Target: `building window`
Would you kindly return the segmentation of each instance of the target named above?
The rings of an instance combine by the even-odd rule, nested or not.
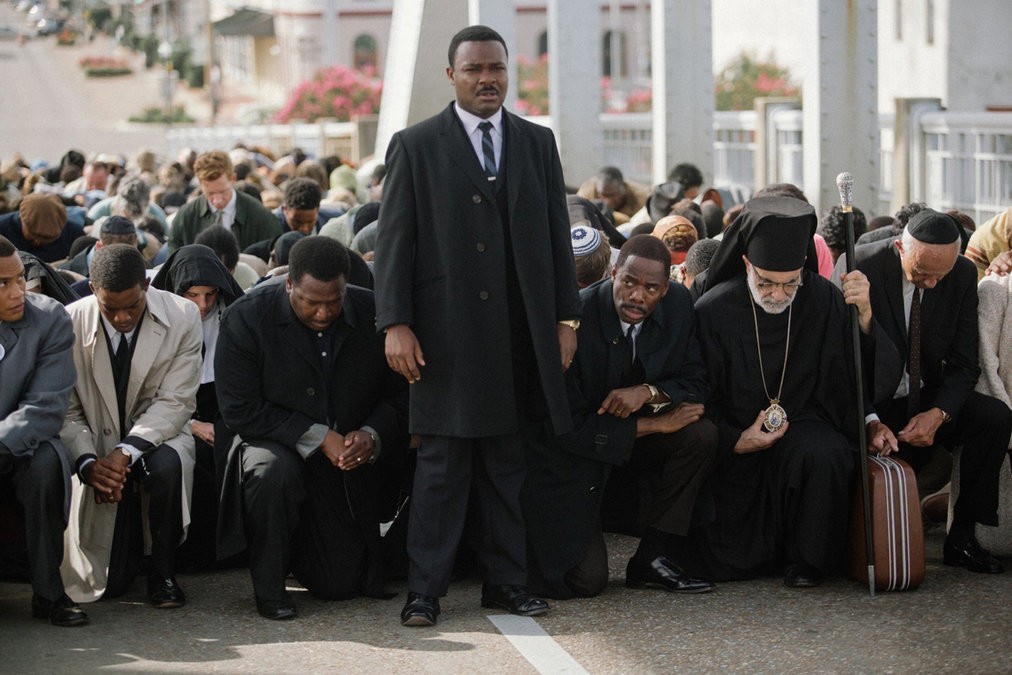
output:
[[[545,56],[548,52],[548,33],[549,32],[545,31],[540,34],[538,38],[537,49],[537,53],[539,57]]]
[[[935,5],[934,0],[926,0],[926,7],[925,11],[926,21],[926,41],[928,45],[933,45],[935,40]]]
[[[626,41],[624,33],[609,30],[604,33],[602,48],[603,61],[602,66],[602,73],[607,77],[624,77],[628,75],[628,68],[626,54]]]
[[[360,70],[372,68],[376,69],[378,65],[377,44],[376,40],[373,36],[366,34],[362,34],[354,39],[354,48],[353,63],[355,68]]]

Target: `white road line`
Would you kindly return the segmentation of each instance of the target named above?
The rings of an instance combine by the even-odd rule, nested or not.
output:
[[[491,615],[487,617],[533,667],[540,673],[589,673],[550,636],[546,633],[533,618],[508,615]]]

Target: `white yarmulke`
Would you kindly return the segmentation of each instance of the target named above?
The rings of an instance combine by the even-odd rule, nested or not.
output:
[[[581,225],[571,227],[571,243],[574,256],[579,257],[587,255],[593,252],[600,246],[601,240],[601,236],[598,230],[588,225]]]

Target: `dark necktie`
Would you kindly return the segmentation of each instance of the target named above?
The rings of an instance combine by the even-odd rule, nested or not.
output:
[[[217,210],[215,216],[215,225],[222,225],[223,223],[223,210]]]
[[[915,286],[912,300],[908,332],[909,353],[908,358],[909,389],[908,394],[908,418],[919,413],[921,372],[920,366],[921,332],[921,312],[920,289]]]
[[[626,334],[626,338],[629,345],[630,364],[635,360],[635,324],[629,326]]]
[[[482,132],[482,149],[484,169],[487,176],[491,179],[496,177],[497,171],[494,152],[493,140],[490,132],[493,127],[492,123],[486,121],[479,123],[478,127]]]
[[[131,358],[129,340],[125,334],[119,332],[119,343],[114,353],[115,365],[115,385],[119,416],[121,438],[126,432],[125,424],[126,410],[126,398],[130,374],[130,364]]]

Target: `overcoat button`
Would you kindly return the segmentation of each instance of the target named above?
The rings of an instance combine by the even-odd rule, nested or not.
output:
[[[473,194],[472,199],[473,203],[478,204],[482,203],[482,196],[478,194]]]
[[[482,300],[487,300],[489,296],[488,292],[482,290],[479,294],[479,298]]]
[[[598,487],[596,486],[591,486],[589,489],[589,493],[592,495],[596,495],[598,492]]]
[[[306,393],[310,396],[314,396],[315,394],[315,389],[311,387],[309,388],[307,388]]]
[[[476,246],[477,251],[480,252],[484,252],[486,249],[486,245],[483,243],[479,242]]]
[[[111,431],[109,428],[105,428],[104,430],[103,428],[103,434],[107,436],[110,435],[111,435]]]

